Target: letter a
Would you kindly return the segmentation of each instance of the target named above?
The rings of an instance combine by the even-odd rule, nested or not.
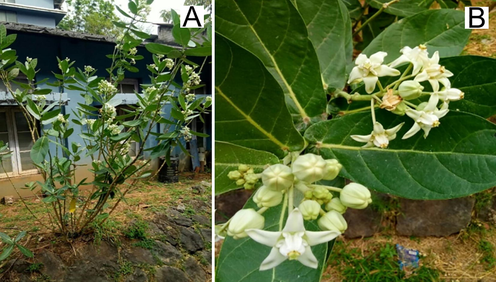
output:
[[[188,11],[186,15],[186,17],[183,23],[182,27],[186,27],[188,21],[192,20],[196,21],[199,29],[201,27],[201,23],[195,10],[194,6],[190,6]],[[192,17],[190,17],[190,16],[192,12],[194,16]]]

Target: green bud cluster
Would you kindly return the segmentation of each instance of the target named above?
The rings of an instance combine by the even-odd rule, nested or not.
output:
[[[254,170],[247,165],[242,164],[240,164],[237,170],[230,171],[228,174],[228,178],[235,181],[237,186],[242,186],[246,189],[248,190],[253,189],[260,178],[260,176],[259,175],[254,173]]]

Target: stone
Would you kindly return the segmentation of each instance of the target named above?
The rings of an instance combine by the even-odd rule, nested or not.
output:
[[[150,250],[139,247],[134,247],[134,246],[129,249],[126,249],[122,251],[123,255],[124,258],[129,261],[136,264],[144,263],[151,264],[155,264],[155,260]]]
[[[193,253],[199,250],[204,248],[204,244],[202,239],[201,236],[189,228],[181,227],[180,230],[180,240],[181,244],[188,252]]]
[[[184,216],[184,215],[177,211],[173,209],[169,209],[169,217],[171,221],[178,225],[188,227],[192,226],[193,223],[192,220]]]
[[[8,261],[8,265],[12,265],[12,263],[14,263],[11,269],[19,273],[25,272],[29,267],[31,264],[27,261],[23,259],[18,259],[17,261],[13,260]]]
[[[0,204],[7,205],[14,205],[12,204],[16,201],[15,200],[14,196],[4,196],[4,197],[0,199]]]
[[[202,225],[207,226],[211,226],[211,222],[210,218],[206,217],[207,216],[199,215],[196,214],[192,216],[192,219],[196,222],[197,222]]]
[[[354,238],[369,237],[380,231],[381,225],[381,214],[373,209],[369,206],[364,209],[354,209],[348,208],[343,215],[348,224],[348,228],[343,235],[347,238]]]
[[[182,253],[169,243],[164,243],[160,241],[156,240],[155,243],[154,252],[155,250],[156,255],[161,261],[163,263],[166,265],[175,265],[178,261],[182,259]]]
[[[201,229],[201,234],[203,238],[204,241],[208,242],[212,242],[212,230],[210,229]]]
[[[191,281],[196,282],[205,282],[206,280],[206,273],[198,263],[193,257],[188,257],[185,263],[185,270],[186,274]]]
[[[182,204],[178,204],[178,207],[177,205],[176,210],[180,212],[181,213],[183,213],[185,210],[186,209],[185,205],[181,203]]]
[[[184,272],[176,268],[168,266],[165,266],[158,268],[155,275],[155,278],[157,282],[172,282],[170,281],[179,282],[190,282],[190,281],[186,276]]]
[[[448,236],[452,234],[457,233],[462,229],[467,227],[471,219],[471,212],[474,205],[474,199],[470,197],[446,200],[416,200],[400,199],[400,214],[397,218],[397,223],[396,230],[400,235],[411,236]]]
[[[146,274],[142,269],[138,268],[136,268],[133,274],[127,277],[125,281],[126,282],[147,282],[148,280],[148,278]]]
[[[215,215],[215,222],[225,222],[235,214],[238,210],[242,209],[247,200],[248,200],[254,191],[249,190],[241,189],[232,191],[219,195],[215,197],[216,210]]]
[[[207,250],[203,250],[200,254],[204,260],[208,262],[210,266],[212,263],[212,252]]]
[[[64,278],[65,274],[65,266],[61,259],[53,253],[49,251],[42,251],[37,257],[38,262],[43,264],[43,268],[41,269],[41,273],[49,277],[53,281],[60,281]]]

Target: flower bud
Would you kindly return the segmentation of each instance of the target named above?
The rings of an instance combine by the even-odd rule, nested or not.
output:
[[[300,180],[308,183],[312,183],[323,179],[325,172],[327,163],[321,156],[309,153],[304,155],[300,155],[292,164],[292,169],[294,176]]]
[[[356,209],[362,209],[367,208],[368,204],[372,202],[371,195],[370,191],[364,186],[360,184],[356,183],[350,183],[344,187],[340,193],[340,198],[341,202],[344,206]]]
[[[255,188],[255,185],[254,184],[246,183],[245,183],[243,187],[245,188],[243,189],[250,190]]]
[[[312,196],[312,190],[303,182],[302,182],[299,181],[294,183],[294,187],[303,193],[306,197],[307,193],[308,192],[310,196],[308,197],[311,198]]]
[[[242,179],[238,179],[236,182],[236,185],[239,186],[240,186],[244,185],[246,181],[244,180],[246,179],[240,178]]]
[[[289,189],[293,183],[294,177],[290,167],[281,164],[277,164],[271,166],[263,171],[262,176],[262,181],[264,185],[273,190],[278,191],[283,191]]]
[[[348,228],[347,223],[343,216],[338,212],[334,210],[328,212],[319,219],[318,222],[320,229],[325,230],[337,231],[341,233],[342,233]]]
[[[231,219],[227,232],[228,235],[233,237],[234,239],[238,239],[243,238],[248,236],[245,231],[247,229],[262,229],[264,226],[265,220],[263,216],[259,214],[253,209],[242,209],[237,212]]]
[[[413,80],[409,80],[407,81],[403,81],[398,88],[399,94],[403,99],[408,100],[416,99],[416,98],[420,97],[421,93],[424,88],[419,82]]]
[[[249,166],[242,164],[240,165],[239,165],[238,169],[239,171],[244,173],[245,172],[249,170],[250,169]]]
[[[241,178],[241,173],[239,171],[235,170],[236,171],[230,171],[228,174],[229,179],[233,180],[237,180]]]
[[[319,215],[321,208],[321,207],[319,203],[313,200],[305,200],[300,204],[298,208],[301,212],[303,216],[304,220],[316,220]]]
[[[247,184],[248,183],[253,185],[257,183],[259,178],[257,175],[253,174],[245,174],[244,178]]]
[[[326,204],[325,209],[328,211],[334,210],[340,213],[340,214],[344,214],[346,212],[347,208],[347,207],[342,204],[340,199],[339,198],[335,198]]]
[[[335,179],[338,175],[342,167],[342,165],[335,159],[327,159],[329,160],[324,160],[326,161],[326,165],[325,172],[323,179],[326,180],[331,180]]]
[[[328,190],[322,187],[316,187],[313,192],[313,196],[318,199],[327,199],[327,198],[330,193]],[[332,198],[332,193],[331,196]]]
[[[282,202],[283,196],[282,192],[278,191],[275,191],[271,189],[267,186],[263,186],[258,189],[253,198],[253,200],[260,208],[263,207],[273,207],[278,205]]]
[[[247,174],[254,174],[254,170],[251,168],[249,169],[244,173]]]
[[[403,100],[401,103],[397,105],[395,109],[391,111],[393,113],[397,115],[403,116],[403,114],[404,116],[407,108],[407,106],[406,104]]]

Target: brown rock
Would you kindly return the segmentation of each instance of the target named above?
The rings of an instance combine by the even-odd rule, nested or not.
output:
[[[361,210],[348,208],[344,215],[343,215],[346,220],[348,224],[348,228],[343,235],[347,238],[352,238],[369,237],[380,231],[381,223],[381,214],[373,209],[369,206],[366,208]]]

